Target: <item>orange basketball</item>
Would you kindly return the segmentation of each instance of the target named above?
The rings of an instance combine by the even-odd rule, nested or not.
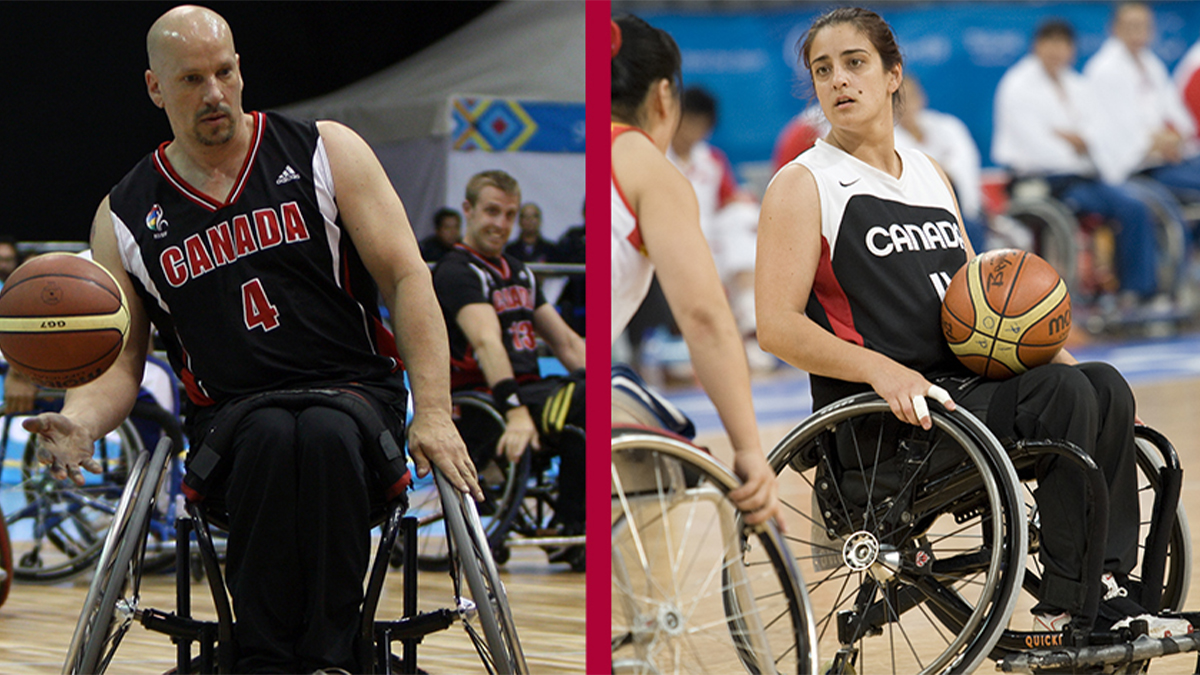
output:
[[[965,265],[954,275],[944,297],[941,312],[943,332],[951,349],[966,366],[978,374],[995,379],[1005,379],[1050,361],[1059,352],[1069,335],[1071,324],[1070,297],[1065,284],[1053,267],[1035,254],[1014,249],[1000,249],[981,254]]]
[[[130,319],[124,294],[112,275],[100,265],[80,256],[63,253],[50,253],[30,259],[15,270],[0,290],[0,349],[11,366],[42,386],[53,388],[68,388],[82,385],[98,377],[114,363],[122,350]]]

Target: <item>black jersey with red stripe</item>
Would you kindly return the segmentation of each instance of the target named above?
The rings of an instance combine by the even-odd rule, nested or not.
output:
[[[121,259],[151,320],[165,343],[171,361],[195,405],[210,405],[239,396],[282,388],[319,386],[350,381],[383,381],[401,368],[392,335],[380,320],[377,289],[340,220],[329,163],[315,122],[301,122],[274,113],[254,113],[252,144],[233,189],[225,200],[203,193],[178,175],[166,157],[167,142],[142,160],[110,191],[110,209]]]
[[[898,149],[903,168],[900,178],[889,175],[822,141],[793,161],[809,168],[816,180],[821,210],[821,251],[805,315],[840,338],[881,353],[929,377],[969,373],[949,349],[941,329],[940,310],[945,291],[954,273],[966,262],[966,251],[952,194],[929,158],[919,151]],[[811,375],[814,408],[819,408],[858,391],[870,390],[870,386]]]
[[[453,389],[486,387],[486,382],[471,345],[457,322],[458,312],[468,304],[482,303],[490,304],[499,318],[502,339],[516,379],[524,382],[539,377],[539,371],[533,320],[534,310],[546,303],[534,276],[522,262],[507,254],[492,259],[463,244],[459,244],[438,262],[433,274],[434,285],[445,319],[450,341],[451,368],[451,384]]]

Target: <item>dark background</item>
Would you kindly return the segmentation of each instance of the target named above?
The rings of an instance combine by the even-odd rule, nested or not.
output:
[[[143,80],[146,67],[145,36],[154,20],[179,2],[0,2],[0,200],[3,204],[0,232],[25,241],[86,240],[95,210],[107,191],[143,156],[172,136],[166,117],[148,98]],[[232,28],[245,84],[243,107],[247,110],[265,110],[310,98],[341,88],[416,53],[490,8],[496,2],[290,2],[212,2],[205,5],[223,15]]]

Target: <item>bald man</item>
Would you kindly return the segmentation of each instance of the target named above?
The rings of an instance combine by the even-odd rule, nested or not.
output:
[[[193,452],[216,429],[236,429],[228,448],[214,448],[216,467],[203,473],[189,456],[189,495],[226,508],[230,519],[227,572],[237,620],[238,672],[308,672],[325,667],[361,672],[353,644],[369,554],[369,512],[390,491],[403,490],[395,456],[384,460],[351,416],[334,406],[282,405],[235,406],[267,392],[321,388],[368,403],[375,417],[399,440],[406,432],[409,452],[422,476],[435,464],[458,489],[481,497],[470,459],[451,421],[447,336],[433,288],[403,207],[371,149],[357,134],[335,121],[301,122],[278,114],[243,111],[240,65],[230,28],[221,16],[203,7],[181,6],[168,11],[149,29],[145,81],[150,100],[167,114],[174,137],[144,158],[103,200],[94,218],[91,241],[96,260],[112,272],[130,300],[131,326],[127,343],[115,366],[91,384],[69,391],[61,414],[42,414],[25,424],[42,438],[43,460],[55,474],[82,483],[81,468],[97,472],[92,443],[130,414],[155,326],[188,393],[187,426]],[[380,320],[376,299],[381,291],[397,329],[394,338]],[[406,429],[405,367],[412,387],[413,417]]]

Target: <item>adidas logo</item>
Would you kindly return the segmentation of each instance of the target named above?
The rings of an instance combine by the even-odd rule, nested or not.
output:
[[[279,176],[276,181],[276,185],[282,185],[292,181],[298,180],[302,177],[289,165],[287,165],[284,170]]]

